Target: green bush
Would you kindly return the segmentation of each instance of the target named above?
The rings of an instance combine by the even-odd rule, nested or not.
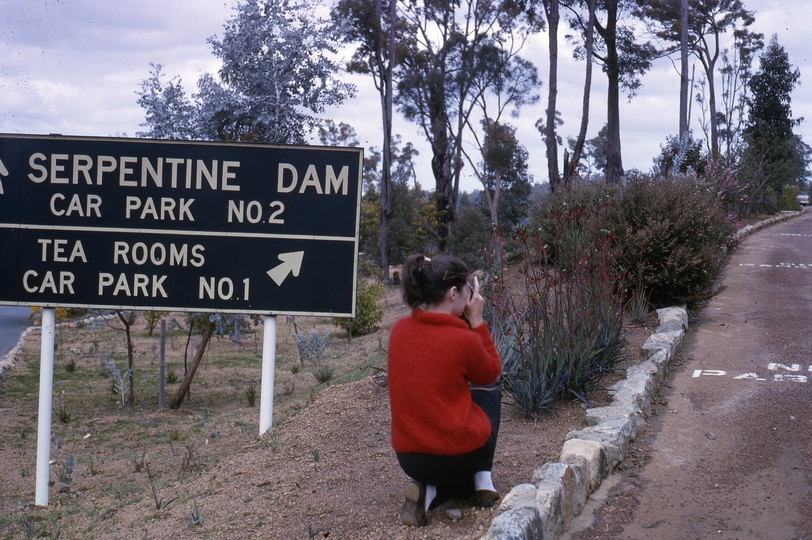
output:
[[[617,363],[622,345],[623,289],[613,271],[614,257],[611,252],[612,235],[604,234],[594,238],[585,232],[590,216],[584,207],[570,207],[554,214],[558,228],[552,235],[543,237],[522,232],[505,240],[506,247],[519,254],[519,263],[510,269],[502,268],[488,286],[490,324],[503,362],[502,388],[513,396],[522,413],[531,416],[554,407],[556,400],[576,396],[586,401],[586,394],[597,386],[601,376]]]
[[[572,194],[555,194],[531,212],[531,223],[543,237],[549,237],[556,228],[556,213],[559,209],[581,205],[591,209],[606,208],[605,212],[590,212],[590,219],[584,222],[583,229],[595,239],[606,230],[616,237],[612,245],[616,259],[616,270],[624,275],[622,283],[630,290],[642,290],[653,306],[687,304],[692,310],[712,297],[719,275],[727,262],[729,250],[734,246],[735,223],[727,216],[715,186],[693,176],[659,179],[641,176],[630,178],[624,187],[595,185],[586,187]]]
[[[383,285],[376,281],[359,281],[356,293],[356,316],[353,318],[333,318],[333,324],[348,332],[348,339],[351,341],[353,336],[358,336],[367,334],[377,329],[377,325],[383,320],[383,307],[378,304],[378,300],[383,296],[385,290]]]
[[[784,185],[778,200],[779,206],[779,210],[784,211],[782,210],[801,211],[801,206],[797,199],[798,194],[800,193],[800,189],[798,186]]]

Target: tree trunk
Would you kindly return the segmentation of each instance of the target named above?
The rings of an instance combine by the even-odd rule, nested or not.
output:
[[[586,30],[586,68],[584,88],[582,104],[582,115],[579,133],[573,152],[572,156],[565,171],[565,181],[568,188],[570,186],[578,166],[586,139],[588,125],[591,88],[592,71],[593,63],[592,58],[594,46],[594,34],[596,6],[596,0],[588,0],[588,7],[589,13],[588,26]]]
[[[681,55],[681,63],[680,98],[679,121],[679,135],[681,141],[684,134],[689,129],[688,120],[688,103],[689,99],[688,80],[688,0],[681,0],[681,41],[680,45]]]
[[[607,53],[606,68],[608,80],[607,105],[607,149],[606,184],[612,184],[618,183],[623,175],[620,132],[619,97],[619,76],[618,55],[616,39],[616,30],[618,11],[618,0],[611,0],[607,3],[607,23],[606,28],[602,36],[606,45]],[[601,27],[596,26],[599,32]]]
[[[127,346],[129,394],[127,398],[127,405],[132,407],[134,400],[134,387],[133,358],[134,346],[131,337],[131,326],[133,322],[133,311],[129,311],[129,316],[125,317],[123,313],[117,310],[116,313],[124,326],[126,336]]]
[[[433,135],[431,167],[435,181],[435,191],[438,228],[438,246],[440,251],[445,251],[450,230],[450,225],[454,218],[453,199],[453,178],[451,172],[451,156],[448,151],[450,146],[447,126],[448,120],[445,101],[445,76],[441,73],[434,73],[429,75],[429,111],[431,126],[431,131]]]
[[[215,326],[213,321],[208,320],[202,334],[200,344],[191,365],[186,373],[184,378],[178,390],[174,399],[170,405],[170,409],[176,409],[180,407],[188,392],[193,378],[198,367],[202,359]]]
[[[557,75],[558,45],[559,0],[544,0],[544,5],[548,22],[549,42],[549,56],[550,64],[549,69],[548,100],[546,112],[545,138],[548,172],[548,179],[551,190],[555,190],[560,181],[557,158],[556,121]]]
[[[396,1],[390,0],[390,22],[387,57],[388,61],[381,79],[381,100],[383,121],[382,172],[381,178],[379,247],[382,269],[382,277],[385,282],[389,282],[389,268],[390,264],[388,239],[389,225],[391,214],[391,161],[393,94],[394,34]],[[383,49],[388,45],[384,42],[382,8],[382,0],[377,0],[376,5],[377,19],[381,25],[380,38],[378,42],[377,58],[384,58]]]

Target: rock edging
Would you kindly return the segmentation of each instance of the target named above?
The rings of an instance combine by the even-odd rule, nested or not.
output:
[[[738,229],[734,235],[735,241],[740,241],[751,234],[757,231],[774,224],[783,221],[802,215],[805,211],[804,206],[800,212],[794,211],[782,211],[776,216]]]
[[[669,362],[682,346],[685,331],[688,327],[688,314],[684,307],[671,307],[657,310],[659,326],[641,347],[648,358],[640,364],[627,369],[627,377],[607,389],[613,397],[611,406],[588,409],[586,413],[587,428],[568,433],[558,461],[545,463],[534,471],[531,482],[517,485],[504,498],[483,540],[555,539],[565,530],[572,518],[581,512],[588,497],[627,455],[629,444],[645,427],[645,418],[651,415],[651,403],[668,370]]]

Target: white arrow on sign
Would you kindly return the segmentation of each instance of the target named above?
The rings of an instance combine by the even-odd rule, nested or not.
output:
[[[274,281],[278,285],[280,286],[291,272],[295,278],[299,275],[303,258],[304,251],[299,251],[297,252],[283,253],[278,255],[279,260],[283,263],[266,272]]]
[[[1,159],[0,161],[0,195],[4,194],[2,181],[2,177],[8,176],[10,174],[9,173],[2,161]]]

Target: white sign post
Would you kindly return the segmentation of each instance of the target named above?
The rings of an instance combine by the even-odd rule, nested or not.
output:
[[[275,359],[277,332],[277,321],[276,316],[263,316],[264,327],[263,350],[261,374],[260,412],[259,431],[260,437],[272,427],[273,402],[275,367]]]
[[[50,455],[52,408],[55,320],[55,308],[43,308],[41,324],[42,333],[41,346],[38,423],[37,461],[35,503],[38,506],[48,507],[50,471],[49,467]]]

